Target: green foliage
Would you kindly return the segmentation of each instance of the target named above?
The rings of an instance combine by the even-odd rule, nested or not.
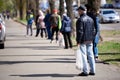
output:
[[[0,12],[7,10],[11,10],[13,8],[13,4],[12,0],[0,0]]]
[[[4,10],[5,5],[4,0],[0,0],[0,12]]]
[[[112,0],[106,0],[108,4],[109,3],[112,3],[114,1]]]

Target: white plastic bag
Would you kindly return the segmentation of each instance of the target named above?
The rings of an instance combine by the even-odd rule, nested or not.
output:
[[[59,45],[60,47],[64,47],[65,45],[64,41],[64,37],[63,37],[62,33],[59,33],[58,38]]]
[[[83,69],[83,65],[82,54],[80,50],[80,49],[79,47],[76,51],[76,69],[81,70]]]

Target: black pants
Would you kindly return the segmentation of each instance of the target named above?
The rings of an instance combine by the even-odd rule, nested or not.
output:
[[[72,44],[71,36],[71,32],[63,32],[63,35],[65,44],[65,48],[68,48],[68,43],[69,45],[69,47],[72,48],[73,47]]]
[[[47,37],[47,35],[46,28],[41,28],[41,36],[43,39],[43,33],[45,33],[45,37]]]
[[[36,26],[37,31],[36,29],[36,37],[39,35],[40,31],[40,25],[38,23]]]
[[[58,39],[58,31],[59,31],[58,27],[54,27],[56,28],[52,28],[52,30],[51,41],[53,40],[54,34],[56,31],[56,42]]]

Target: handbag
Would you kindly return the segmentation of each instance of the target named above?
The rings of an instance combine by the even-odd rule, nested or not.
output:
[[[76,51],[76,69],[81,70],[83,69],[83,65],[82,54],[79,47],[78,48]]]

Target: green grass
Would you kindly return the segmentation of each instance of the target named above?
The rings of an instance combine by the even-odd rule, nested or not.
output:
[[[102,61],[112,64],[110,63],[120,66],[120,42],[112,41],[109,41],[101,43],[98,45],[99,51],[99,57]]]
[[[119,53],[120,51],[120,42],[110,41],[105,41],[107,42],[100,43],[99,46],[98,46],[101,53]]]
[[[21,20],[19,19],[17,20],[20,22],[26,24],[27,23],[26,19]]]

